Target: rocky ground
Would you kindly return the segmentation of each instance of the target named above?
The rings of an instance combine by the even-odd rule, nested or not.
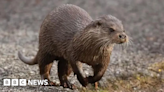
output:
[[[164,64],[163,62],[164,60],[164,26],[164,1],[162,0],[87,0],[89,1],[69,0],[70,1],[64,0],[60,1],[54,0],[0,0],[0,90],[3,92],[9,91],[10,92],[55,92],[72,91],[61,87],[49,87],[37,86],[15,87],[6,87],[2,86],[4,78],[15,78],[36,79],[40,79],[37,65],[31,66],[27,65],[23,63],[18,59],[17,54],[18,50],[22,51],[26,56],[32,57],[36,55],[38,44],[38,34],[41,23],[47,14],[53,9],[62,4],[74,4],[79,6],[85,9],[94,19],[98,17],[106,14],[110,14],[115,16],[120,19],[123,23],[125,27],[126,31],[131,37],[131,43],[126,47],[122,49],[122,46],[116,46],[112,54],[111,61],[109,67],[100,83],[100,87],[104,87],[106,84],[110,84],[105,88],[111,88],[110,91],[112,92],[115,90],[119,92],[122,90],[128,92],[137,92],[141,91],[154,92],[164,92],[163,73],[164,66],[156,67],[156,66]],[[139,85],[129,88],[124,88],[115,84],[114,85],[119,87],[113,87],[113,82],[119,78],[126,79],[126,84],[131,85],[129,78],[137,73],[137,76],[144,75],[148,78],[154,76],[160,77],[160,81],[159,86],[151,90],[155,86],[149,85],[143,89],[141,83]],[[56,65],[57,63],[55,62],[51,73],[53,81],[59,81],[57,76]],[[82,90],[80,85],[73,75],[71,75],[70,79],[72,83],[78,84],[79,90],[74,91],[91,91],[89,86],[87,90]],[[91,69],[86,66],[84,68],[85,71],[89,71]],[[134,81],[132,85],[136,85]],[[102,89],[106,92],[107,89]],[[101,91],[100,89],[96,91]],[[154,64],[156,65],[154,68]],[[137,77],[139,79],[141,77]]]

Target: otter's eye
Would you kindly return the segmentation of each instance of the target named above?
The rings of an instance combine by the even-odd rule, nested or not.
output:
[[[110,33],[111,32],[112,32],[116,31],[112,28],[109,28]]]

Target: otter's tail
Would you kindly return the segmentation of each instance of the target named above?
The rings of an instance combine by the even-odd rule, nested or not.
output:
[[[37,61],[37,54],[34,59],[32,59],[28,58],[23,55],[18,51],[18,56],[20,60],[27,64],[32,65],[39,63]]]

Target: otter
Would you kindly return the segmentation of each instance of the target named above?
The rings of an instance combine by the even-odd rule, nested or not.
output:
[[[60,6],[53,11],[48,14],[42,23],[40,28],[39,41],[39,49],[35,57],[36,58],[30,59],[28,58],[23,55],[19,52],[18,51],[18,56],[20,60],[27,64],[31,65],[38,64],[40,73],[42,79],[48,79],[50,85],[56,85],[56,83],[53,83],[50,79],[50,70],[52,66],[54,60],[58,60],[58,76],[60,81],[60,85],[64,87],[64,88],[68,88],[73,89],[75,86],[69,82],[67,78],[70,74],[70,73],[74,72],[77,76],[78,81],[80,82],[82,86],[86,87],[88,83],[94,83],[100,80],[104,74],[107,68],[110,61],[110,56],[112,51],[115,44],[119,44],[124,43],[128,41],[128,37],[126,34],[121,21],[115,17],[111,15],[107,15],[100,17],[95,20],[93,20],[89,14],[84,10],[78,6],[69,4],[65,4],[65,5]],[[86,77],[82,75],[83,71],[82,70],[82,63],[86,63],[87,64],[93,68],[93,76],[88,76]]]

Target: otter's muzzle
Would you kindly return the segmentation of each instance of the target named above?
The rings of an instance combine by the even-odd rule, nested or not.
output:
[[[121,34],[119,35],[120,43],[122,43],[126,42],[127,36],[126,38],[126,34]]]

